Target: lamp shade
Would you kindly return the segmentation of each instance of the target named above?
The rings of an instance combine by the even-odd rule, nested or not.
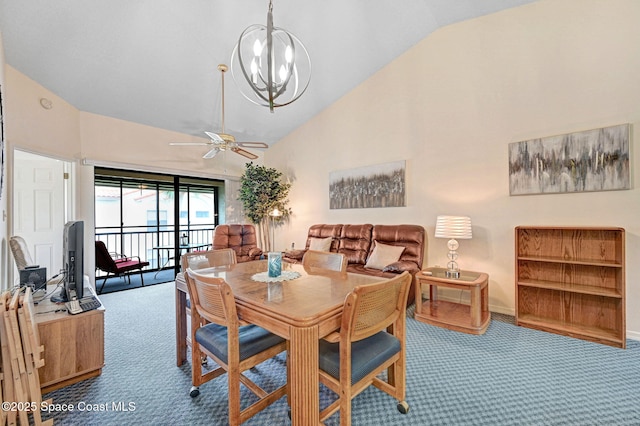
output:
[[[437,220],[435,234],[435,238],[472,239],[472,232],[471,221],[469,217],[459,216],[443,216],[437,216]]]

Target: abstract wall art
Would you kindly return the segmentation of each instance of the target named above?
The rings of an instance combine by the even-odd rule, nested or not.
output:
[[[405,182],[405,160],[340,171],[331,172],[329,178],[330,209],[372,208],[389,207],[402,207],[406,205]]]
[[[509,177],[510,195],[588,192],[630,189],[630,165],[629,158],[630,124],[623,124],[614,126],[518,142],[509,144]]]

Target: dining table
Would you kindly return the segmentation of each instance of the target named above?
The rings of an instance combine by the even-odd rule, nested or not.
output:
[[[344,301],[346,297],[356,286],[380,282],[385,278],[359,274],[331,271],[283,262],[282,267],[283,277],[266,278],[268,267],[265,259],[226,266],[200,269],[199,273],[224,279],[233,291],[239,317],[246,322],[255,324],[289,341],[288,361],[289,365],[289,398],[292,425],[319,425],[319,339],[340,328]],[[186,361],[187,341],[187,287],[181,272],[176,277],[176,338],[177,366],[182,365]],[[288,278],[296,274],[297,278]],[[265,278],[273,281],[264,282]]]
[[[173,259],[176,257],[170,255],[170,251],[175,251],[176,249],[174,245],[162,245],[151,248],[158,251],[158,256],[159,264],[161,257],[160,253],[163,251],[167,251],[167,255],[166,259],[163,264],[159,268],[154,275],[154,280],[157,276],[169,263]],[[178,259],[183,253],[187,253],[208,248],[212,243],[185,243],[178,246]]]

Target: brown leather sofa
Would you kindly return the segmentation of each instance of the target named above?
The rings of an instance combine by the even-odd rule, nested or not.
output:
[[[237,263],[244,262],[261,259],[260,258],[264,251],[257,246],[257,239],[255,227],[250,224],[223,224],[216,227],[214,232],[213,241],[213,250],[231,248],[236,252]]]
[[[405,224],[398,225],[346,224],[316,224],[309,228],[305,249],[286,251],[283,260],[293,263],[300,263],[304,254],[308,250],[314,239],[325,239],[331,237],[330,251],[344,254],[348,260],[347,271],[356,273],[386,277],[392,277],[396,274],[406,271],[410,272],[413,277],[408,303],[413,303],[415,296],[415,274],[422,269],[425,239],[425,231],[422,226]],[[400,246],[404,247],[399,259],[395,262],[385,265],[382,269],[372,268],[366,266],[375,250],[376,242],[389,246]]]

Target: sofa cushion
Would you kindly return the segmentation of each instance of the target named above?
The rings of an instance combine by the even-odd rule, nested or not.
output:
[[[388,265],[392,264],[398,261],[405,248],[402,246],[394,246],[380,243],[375,240],[374,248],[365,265],[366,268],[370,268],[382,270]]]
[[[415,263],[418,269],[422,268],[424,252],[424,244],[425,232],[423,226],[415,225],[402,224],[400,225],[375,225],[372,230],[372,239],[383,244],[397,246],[401,246],[405,248],[400,257],[399,261],[410,261]],[[369,256],[373,250],[372,246]]]
[[[343,225],[338,249],[338,253],[344,254],[349,264],[356,264],[365,265],[371,246],[372,238],[371,240],[373,225],[371,224],[363,224],[361,225]]]
[[[309,250],[328,252],[330,251],[331,245],[333,240],[332,237],[328,237],[324,238],[309,238],[310,242],[309,246]]]
[[[329,251],[333,252],[337,252],[338,248],[339,238],[341,234],[342,224],[318,224],[312,225],[309,229],[305,248],[310,249],[311,238],[323,238],[331,237],[332,239],[331,245]]]

